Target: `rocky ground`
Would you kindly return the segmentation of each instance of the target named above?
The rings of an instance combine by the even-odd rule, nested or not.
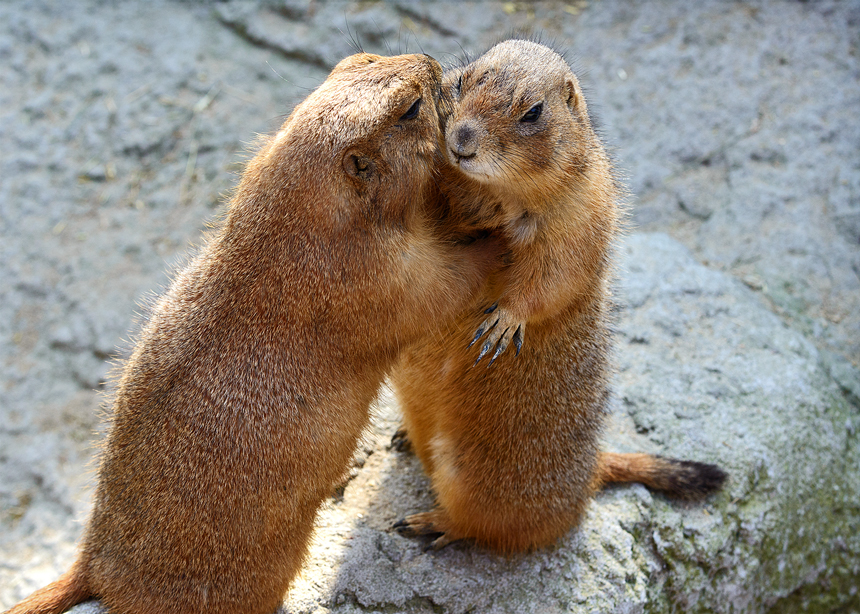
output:
[[[388,530],[392,520],[433,502],[418,461],[384,446],[398,422],[396,403],[384,395],[348,488],[324,508],[311,558],[284,608],[289,612],[853,612],[860,611],[860,451],[860,58],[860,2],[761,2],[342,3],[302,2],[144,3],[0,2],[0,370],[0,607],[7,607],[67,568],[90,505],[93,454],[101,435],[99,407],[112,356],[124,353],[138,304],[158,290],[219,210],[255,134],[272,131],[336,61],[360,47],[379,53],[422,50],[445,63],[517,31],[536,32],[568,53],[631,192],[630,231],[622,255],[616,408],[606,447],[645,450],[720,462],[733,475],[725,492],[702,506],[679,505],[635,486],[600,494],[583,526],[552,549],[505,560],[462,544],[433,555]]]

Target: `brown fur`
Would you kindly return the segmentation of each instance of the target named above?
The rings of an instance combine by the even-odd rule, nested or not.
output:
[[[318,507],[345,471],[381,381],[402,347],[465,309],[498,259],[498,247],[490,243],[459,247],[441,242],[432,232],[425,211],[438,196],[432,174],[442,134],[436,106],[441,70],[434,59],[417,55],[390,58],[361,54],[344,59],[249,162],[222,225],[157,303],[121,375],[113,409],[113,420],[100,467],[94,510],[84,536],[79,559],[71,572],[9,612],[58,612],[89,596],[100,598],[113,614],[209,614],[270,613],[276,609],[303,561]],[[414,117],[407,117],[417,99],[423,100]]]
[[[502,42],[473,63],[445,74],[442,90],[452,96],[445,134],[449,163],[441,170],[450,208],[441,212],[448,233],[463,234],[499,228],[511,245],[511,263],[481,302],[459,316],[447,337],[426,338],[403,355],[391,378],[404,410],[407,435],[432,480],[439,507],[432,512],[410,516],[395,526],[408,535],[444,534],[432,544],[436,547],[467,537],[500,551],[524,550],[551,543],[579,521],[593,493],[606,482],[636,480],[685,494],[684,482],[670,479],[681,465],[644,455],[631,456],[598,453],[598,437],[607,412],[610,340],[608,331],[610,251],[619,223],[618,192],[607,156],[591,125],[579,83],[562,58],[550,49],[527,40]],[[479,355],[464,344],[476,329],[488,335]],[[495,348],[492,360],[507,351],[488,368],[473,364]],[[495,301],[497,305],[485,322],[480,310]],[[719,485],[723,473],[719,473],[700,493]],[[523,347],[516,358],[507,346],[511,341]],[[536,120],[533,108],[543,104]]]

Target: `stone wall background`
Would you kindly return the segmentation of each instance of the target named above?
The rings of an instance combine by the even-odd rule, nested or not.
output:
[[[388,452],[384,442],[398,422],[395,403],[385,396],[344,496],[326,506],[312,557],[286,605],[289,612],[640,611],[857,611],[860,576],[860,466],[856,433],[860,420],[860,2],[652,2],[588,1],[535,3],[293,2],[11,2],[0,3],[0,562],[0,605],[6,608],[68,567],[91,502],[93,455],[101,438],[99,412],[112,355],[123,355],[139,304],[161,288],[223,204],[255,134],[271,132],[338,60],[356,49],[389,53],[422,50],[445,62],[482,50],[513,32],[534,32],[566,53],[583,80],[588,100],[631,191],[630,238],[622,249],[617,406],[606,447],[686,455],[722,463],[733,472],[728,490],[704,506],[677,505],[637,487],[611,490],[599,496],[586,523],[555,549],[505,560],[463,545],[425,556],[418,545],[386,531],[393,519],[431,504],[426,480],[414,458]]]

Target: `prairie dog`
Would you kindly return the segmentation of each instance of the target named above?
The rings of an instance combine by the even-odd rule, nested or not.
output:
[[[611,248],[619,227],[618,188],[605,149],[593,129],[579,82],[561,56],[541,44],[524,40],[511,40],[498,44],[474,62],[448,72],[442,82],[448,98],[445,135],[447,162],[439,171],[448,202],[441,219],[447,233],[466,234],[489,230],[500,232],[510,245],[510,262],[481,301],[459,315],[445,337],[427,337],[404,353],[391,378],[403,409],[406,435],[430,476],[437,499],[437,509],[410,516],[395,525],[404,535],[433,535],[433,548],[466,537],[502,552],[525,550],[549,544],[578,523],[591,496],[605,483],[637,481],[680,497],[696,498],[719,487],[726,475],[716,466],[640,454],[601,453],[598,440],[607,411],[609,389]],[[484,338],[480,351],[467,349],[464,340]],[[493,351],[488,369],[475,361]],[[512,341],[518,351],[504,353]]]
[[[95,503],[75,565],[58,580],[10,610],[12,614],[61,612],[86,598],[99,598],[114,614],[268,614],[278,607],[303,560],[318,507],[345,472],[379,386],[402,347],[444,323],[470,304],[498,259],[499,246],[487,241],[456,247],[433,234],[427,213],[440,197],[432,174],[442,135],[437,105],[442,70],[434,59],[421,55],[385,57],[359,53],[340,62],[320,87],[304,100],[247,165],[223,222],[156,304],[121,372],[113,405],[112,422],[100,463]]]

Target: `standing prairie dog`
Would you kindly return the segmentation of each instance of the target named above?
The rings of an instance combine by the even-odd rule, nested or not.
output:
[[[499,247],[488,241],[458,248],[434,236],[426,214],[439,196],[432,174],[442,135],[437,107],[442,68],[423,54],[387,58],[361,53],[343,60],[248,163],[223,223],[157,302],[122,372],[113,404],[112,422],[99,469],[95,504],[74,566],[58,580],[10,610],[11,614],[60,612],[87,598],[99,598],[113,614],[269,614],[277,608],[304,559],[317,508],[346,470],[382,379],[403,347],[468,307],[498,259]]]
[[[440,170],[440,181],[448,199],[442,222],[448,233],[461,234],[490,229],[500,231],[511,247],[510,262],[483,300],[458,317],[445,337],[427,337],[403,354],[391,379],[404,411],[406,435],[430,476],[437,499],[437,509],[410,516],[395,525],[404,535],[434,535],[434,548],[465,537],[500,551],[519,551],[549,544],[578,523],[590,498],[605,483],[637,481],[676,496],[697,498],[719,487],[726,475],[714,466],[641,454],[600,453],[597,441],[607,414],[610,342],[607,326],[610,306],[611,246],[619,225],[618,191],[609,160],[593,129],[579,83],[563,58],[547,47],[527,40],[511,40],[498,44],[474,62],[445,74],[442,92],[450,97],[445,133],[448,162]],[[479,353],[468,349],[463,341],[486,336]],[[489,369],[475,364],[491,351]],[[503,354],[511,341],[518,351]]]

